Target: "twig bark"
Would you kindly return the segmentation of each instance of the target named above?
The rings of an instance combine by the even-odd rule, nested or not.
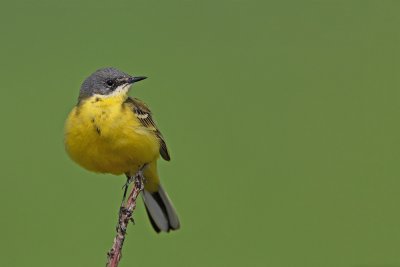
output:
[[[127,230],[127,227],[130,220],[134,221],[132,218],[133,212],[136,206],[136,200],[140,193],[143,189],[144,185],[143,184],[143,176],[140,170],[135,176],[134,184],[133,185],[132,190],[126,202],[122,204],[119,215],[118,225],[116,229],[116,235],[114,239],[113,245],[108,254],[108,259],[106,267],[117,267],[122,256],[122,253],[121,253]]]

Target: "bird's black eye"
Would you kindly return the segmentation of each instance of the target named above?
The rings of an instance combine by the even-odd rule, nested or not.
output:
[[[114,85],[114,81],[110,79],[108,79],[107,81],[106,79],[106,84],[109,86],[113,86]]]

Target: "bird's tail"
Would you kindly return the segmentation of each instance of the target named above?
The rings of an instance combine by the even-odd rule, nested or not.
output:
[[[171,230],[176,230],[180,228],[180,223],[176,212],[167,194],[164,190],[160,184],[158,187],[158,191],[154,192],[150,192],[145,189],[142,194],[147,213],[154,229],[158,233],[162,231],[167,232]]]

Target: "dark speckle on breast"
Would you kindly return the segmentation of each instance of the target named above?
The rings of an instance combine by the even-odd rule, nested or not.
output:
[[[94,104],[94,103],[102,101],[101,98],[97,97],[93,100],[91,100],[91,103]]]
[[[91,121],[93,125],[93,126],[96,131],[98,135],[101,135],[101,130],[99,126],[97,124],[96,126],[95,119],[96,118],[92,118]]]

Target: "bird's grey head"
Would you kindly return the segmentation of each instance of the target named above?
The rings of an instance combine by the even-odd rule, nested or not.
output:
[[[90,97],[94,95],[98,95],[107,96],[122,93],[126,93],[132,84],[141,80],[147,78],[143,76],[134,77],[123,72],[115,68],[109,67],[107,68],[103,68],[96,71],[87,78],[85,80],[81,86],[79,97],[79,101]]]

